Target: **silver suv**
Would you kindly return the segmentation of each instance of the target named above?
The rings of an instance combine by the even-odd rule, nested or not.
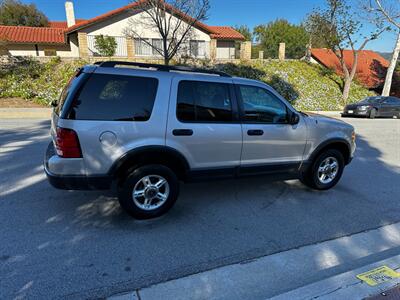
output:
[[[51,128],[52,142],[48,147],[44,163],[45,171],[50,182],[54,187],[64,189],[116,189],[121,206],[135,218],[143,219],[159,216],[171,208],[178,197],[180,181],[236,177],[252,175],[277,174],[283,179],[299,179],[309,187],[320,190],[330,189],[339,181],[345,166],[351,161],[355,148],[355,134],[352,126],[336,119],[298,112],[270,86],[258,81],[233,77],[223,72],[148,64],[121,62],[102,62],[79,69],[63,91],[54,109]]]

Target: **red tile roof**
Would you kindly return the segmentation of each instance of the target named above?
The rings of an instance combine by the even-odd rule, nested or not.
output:
[[[230,39],[243,40],[245,39],[243,35],[231,27],[225,26],[207,26],[211,29],[212,33],[209,35],[213,38],[218,39]]]
[[[127,5],[100,15],[91,19],[86,20],[73,26],[68,28],[67,32],[69,33],[96,23],[104,20],[117,15],[126,11],[130,9],[133,9],[138,6],[139,2],[135,2]]]
[[[66,43],[64,34],[65,30],[61,28],[39,27],[15,26],[0,26],[0,39],[16,43],[48,43],[62,44]]]
[[[67,21],[49,21],[49,27],[52,28],[68,28]],[[76,24],[79,24],[87,20],[83,19],[76,19]]]
[[[356,72],[356,76],[357,80],[367,87],[370,88],[375,88],[380,86],[384,82],[386,71],[389,65],[388,61],[374,51],[368,50],[361,50],[358,55],[358,60]],[[312,49],[311,54],[313,58],[326,67],[332,69],[341,76],[343,71],[339,60],[331,50],[327,49]],[[352,50],[344,50],[344,58],[348,69],[352,66],[354,59]]]
[[[219,39],[235,39],[244,40],[244,37],[238,32],[231,27],[223,26],[209,26],[201,22],[196,22],[194,26],[202,30],[211,35],[212,38]],[[134,9],[138,7],[141,1],[138,1],[108,12],[94,18],[87,20],[83,20],[75,25],[68,28],[67,32],[69,33],[102,21],[117,15],[125,12],[131,9]],[[179,11],[170,5],[166,4],[167,9],[175,12],[173,13],[180,15],[184,19],[190,21],[194,21],[191,17]]]
[[[88,20],[78,19],[75,25],[68,28],[66,21],[49,21],[49,27],[35,27],[13,26],[0,26],[0,39],[5,39],[11,42],[20,43],[66,43],[65,35],[83,28],[105,20],[116,15],[123,13],[130,9],[133,9],[139,5],[140,1],[139,2],[135,2]],[[244,40],[245,37],[231,27],[223,26],[209,26],[201,22],[196,22],[194,26],[210,35],[212,38],[219,39],[229,39]],[[175,9],[174,7],[167,5],[167,9],[173,11],[182,18],[188,21],[194,21],[191,17]]]

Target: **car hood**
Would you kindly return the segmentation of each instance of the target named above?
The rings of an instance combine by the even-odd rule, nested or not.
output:
[[[335,126],[346,127],[353,128],[353,126],[343,121],[336,118],[323,115],[315,113],[307,113],[308,117],[309,120],[318,125],[319,124],[323,124]]]

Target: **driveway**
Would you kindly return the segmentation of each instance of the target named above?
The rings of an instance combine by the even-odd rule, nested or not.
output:
[[[264,178],[253,178],[199,183],[182,186],[181,195],[175,207],[164,217],[150,221],[135,221],[122,211],[111,193],[54,190],[46,181],[41,166],[43,155],[48,142],[49,122],[37,120],[1,120],[0,127],[0,299],[26,298],[89,298],[102,297],[193,273],[359,232],[400,221],[400,119],[344,119],[355,126],[358,134],[356,158],[347,168],[341,181],[333,190],[318,192],[307,189],[297,181],[273,182]]]

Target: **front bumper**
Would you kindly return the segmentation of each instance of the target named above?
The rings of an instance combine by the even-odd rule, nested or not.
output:
[[[346,109],[340,114],[343,116],[362,116],[366,117],[370,115],[369,114],[370,110],[366,110],[352,109]]]
[[[48,179],[49,183],[54,187],[58,189],[73,190],[103,190],[110,189],[112,181],[112,177],[105,175],[94,175],[90,176],[84,175],[74,175],[56,174],[50,171],[49,162],[56,154],[53,144],[54,143],[50,143],[46,151],[44,162],[44,170]]]

